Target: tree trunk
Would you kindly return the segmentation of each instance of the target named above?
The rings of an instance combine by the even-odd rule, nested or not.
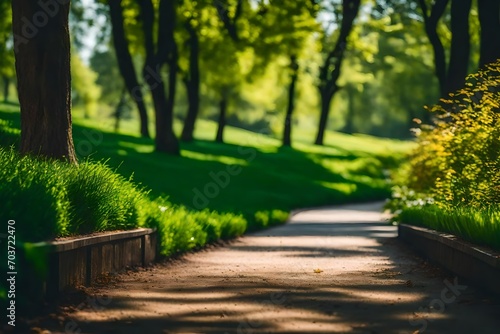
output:
[[[176,7],[175,1],[169,0],[161,0],[160,5],[160,12],[158,26],[158,41],[155,48],[153,29],[154,25],[155,13],[153,4],[151,0],[140,0],[139,2],[146,53],[146,60],[143,72],[144,81],[148,84],[152,95],[155,111],[155,126],[156,130],[155,149],[158,152],[164,152],[176,155],[180,155],[179,143],[173,131],[173,112],[176,88],[177,66],[178,57],[177,52],[177,46],[174,38]],[[169,65],[169,94],[168,99],[165,92],[165,85],[161,75],[161,66],[166,63]]]
[[[192,141],[194,137],[193,134],[195,127],[195,123],[199,112],[200,96],[200,84],[199,61],[199,38],[196,29],[193,27],[191,22],[187,22],[186,25],[189,35],[190,56],[189,61],[189,76],[186,81],[186,85],[189,105],[187,114],[181,136],[181,140],[188,142]]]
[[[181,154],[180,153],[179,142],[173,131],[173,118],[174,112],[177,83],[178,55],[177,46],[174,39],[174,32],[172,29],[171,34],[171,39],[172,43],[170,47],[171,51],[170,56],[168,63],[169,68],[168,81],[168,96],[166,114],[167,139],[167,143],[166,152],[177,155]],[[162,0],[167,1],[171,2],[171,0]],[[174,10],[174,16],[175,14],[175,8]]]
[[[343,0],[342,5],[342,22],[340,27],[340,31],[338,39],[334,48],[327,56],[323,65],[320,70],[319,79],[319,89],[321,97],[321,113],[317,136],[315,142],[316,145],[323,145],[325,131],[328,119],[328,115],[330,110],[331,101],[338,90],[337,82],[341,72],[341,68],[347,45],[347,40],[352,30],[354,21],[359,11],[361,0]]]
[[[115,110],[114,117],[115,115],[115,124],[114,129],[115,133],[118,133],[119,129],[124,106],[126,102],[126,96],[127,90],[125,86],[122,91],[121,96],[119,102],[116,107]]]
[[[319,123],[317,137],[316,135],[315,145],[323,145],[324,143],[324,136],[326,129],[328,121],[329,112],[330,112],[331,101],[333,97],[332,95],[327,95],[326,93],[322,93],[321,96],[321,110],[320,119]]]
[[[6,103],[8,102],[9,94],[10,82],[10,78],[6,76],[3,76],[4,87],[3,102]]]
[[[486,64],[494,62],[500,58],[500,39],[499,35],[500,29],[500,0],[478,0],[478,9],[481,28],[480,57],[479,68]]]
[[[217,11],[218,15],[230,37],[235,43],[239,43],[240,38],[239,37],[238,25],[237,24],[238,20],[242,14],[243,10],[243,0],[237,0],[236,7],[233,14],[233,17],[230,17],[230,12],[233,12],[229,8],[230,6],[227,0],[214,0],[213,3]]]
[[[20,150],[22,154],[33,154],[45,157],[65,160],[71,163],[77,163],[72,136],[71,105],[70,43],[68,20],[70,2],[56,3],[58,9],[49,17],[40,5],[42,2],[27,0],[12,1],[14,43],[18,87],[21,115],[21,143]]]
[[[447,94],[446,81],[447,83],[447,68],[445,50],[437,30],[439,21],[443,15],[450,0],[437,0],[432,7],[430,15],[429,14],[427,8],[426,0],[419,0],[419,2],[423,15],[426,33],[433,48],[434,58],[435,74],[439,82],[440,96],[443,97]]]
[[[298,72],[299,66],[297,62],[297,58],[294,54],[290,58],[290,69],[291,73],[290,77],[291,79],[289,87],[288,96],[288,105],[285,120],[283,138],[283,146],[291,146],[292,117],[295,106],[295,98],[296,84],[298,77]]]
[[[223,95],[220,100],[219,104],[220,114],[219,112],[218,126],[216,138],[215,142],[223,143],[223,136],[224,130],[226,123],[227,103],[227,98]]]
[[[124,27],[124,16],[123,18],[122,0],[108,0],[110,15],[112,26],[113,41],[117,58],[119,70],[123,78],[128,91],[135,103],[139,112],[140,124],[140,132],[142,137],[150,138],[148,126],[148,115],[140,85],[136,73],[125,32]]]
[[[469,21],[469,17],[472,0],[452,0],[451,9],[451,27],[452,37],[450,55],[450,59],[447,80],[447,93],[451,93],[463,88],[468,71],[470,56],[470,44]]]

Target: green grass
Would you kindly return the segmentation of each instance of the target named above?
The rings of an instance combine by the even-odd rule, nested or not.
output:
[[[152,141],[138,138],[130,133],[116,134],[110,132],[110,126],[103,123],[102,128],[96,128],[95,121],[76,120],[75,131],[77,149],[83,126],[94,128],[103,135],[102,144],[96,146],[91,159],[109,159],[108,164],[118,168],[118,172],[126,176],[134,174],[134,180],[151,189],[154,196],[166,196],[174,203],[194,207],[195,188],[203,193],[205,186],[213,181],[211,173],[221,173],[230,165],[241,166],[241,174],[231,177],[227,187],[221,188],[217,196],[208,199],[208,208],[222,212],[241,212],[247,217],[259,211],[279,210],[286,211],[301,207],[358,201],[364,201],[386,198],[390,193],[382,171],[396,167],[413,144],[408,142],[390,140],[361,135],[352,136],[338,133],[327,133],[326,141],[331,145],[323,147],[308,144],[302,132],[297,131],[293,149],[281,148],[279,140],[237,128],[227,127],[225,134],[226,144],[220,144],[212,142],[216,129],[214,122],[201,120],[197,122],[196,142],[181,144],[182,158],[153,153]],[[126,128],[136,130],[136,126]]]
[[[61,236],[89,233],[99,231],[125,229],[131,229],[141,223],[139,206],[141,206],[146,198],[145,193],[101,163],[83,163],[76,167],[62,162],[46,161],[26,156],[21,158],[18,153],[11,149],[0,148],[0,162],[3,167],[0,173],[0,203],[2,203],[2,212],[15,221],[20,227],[16,235],[21,241],[39,241]]]
[[[439,231],[448,232],[461,237],[465,240],[481,245],[490,247],[496,250],[500,251],[500,209],[497,205],[487,208],[476,208],[465,206],[460,206],[447,209],[440,208],[434,205],[421,206],[410,207],[403,209],[400,215],[400,222],[408,224],[426,227]]]
[[[192,215],[200,209],[234,217],[242,217],[250,230],[285,221],[289,211],[296,208],[330,204],[385,199],[390,193],[384,170],[396,168],[413,143],[391,140],[361,135],[354,136],[331,132],[327,133],[326,141],[334,145],[322,147],[307,144],[309,133],[302,131],[296,131],[294,148],[280,148],[280,141],[274,138],[227,126],[225,145],[211,141],[216,129],[213,122],[201,120],[197,123],[196,140],[192,143],[181,143],[181,158],[153,152],[152,140],[140,138],[132,133],[137,124],[124,122],[125,132],[117,135],[111,131],[110,122],[105,122],[75,118],[74,133],[76,151],[81,161],[106,161],[106,165],[127,179],[133,176],[134,183],[149,190],[149,198],[167,198],[171,205],[186,211],[187,216]],[[0,145],[12,144],[19,128],[19,115],[16,106],[0,105],[0,129]],[[10,134],[4,138],[1,137],[1,132]],[[97,219],[89,216],[86,221]],[[84,214],[77,214],[82,220]],[[94,181],[86,180],[90,185]],[[86,183],[77,183],[82,187]],[[178,131],[181,124],[176,124]]]

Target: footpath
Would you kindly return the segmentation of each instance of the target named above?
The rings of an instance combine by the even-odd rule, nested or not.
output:
[[[211,247],[146,269],[120,275],[118,282],[95,290],[91,303],[68,308],[59,328],[50,328],[50,333],[136,333],[149,334],[162,333],[348,333],[459,333],[500,334],[500,303],[499,299],[423,261],[396,239],[397,228],[386,223],[381,212],[382,203],[373,203],[304,210],[295,214],[288,224],[242,237],[224,246]]]

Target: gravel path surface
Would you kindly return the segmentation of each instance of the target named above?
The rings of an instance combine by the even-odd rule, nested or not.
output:
[[[85,307],[79,305],[67,314],[60,329],[51,333],[223,333],[482,333],[500,334],[500,304],[499,300],[420,260],[395,239],[397,233],[396,228],[383,221],[380,203],[375,203],[306,210],[296,213],[288,224],[243,237],[223,247],[212,247],[148,269],[121,275],[119,283],[96,290],[95,300]]]

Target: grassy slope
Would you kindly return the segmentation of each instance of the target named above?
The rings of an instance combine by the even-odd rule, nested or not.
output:
[[[149,189],[154,197],[166,195],[172,203],[193,207],[194,189],[204,192],[205,185],[213,181],[210,174],[226,170],[227,166],[234,164],[242,167],[240,175],[231,176],[229,184],[224,188],[219,187],[219,194],[210,200],[206,207],[221,212],[241,212],[249,217],[258,211],[278,209],[287,211],[294,208],[345,202],[384,199],[389,193],[381,170],[386,167],[394,167],[413,144],[361,135],[353,136],[328,132],[326,142],[334,145],[319,147],[307,144],[306,140],[311,134],[297,132],[295,149],[281,148],[279,140],[228,126],[225,134],[226,144],[219,144],[211,141],[215,132],[215,123],[201,120],[197,123],[196,142],[182,144],[182,157],[174,157],[153,152],[152,140],[135,137],[130,131],[135,124],[125,124],[125,134],[113,134],[106,122],[97,123],[93,120],[75,119],[74,134],[77,153],[81,156],[89,154],[89,147],[92,147],[91,160],[106,159],[109,166],[116,167],[118,172],[127,177],[133,174],[133,179]],[[0,105],[0,119],[9,119],[17,128],[19,116],[15,107]]]

